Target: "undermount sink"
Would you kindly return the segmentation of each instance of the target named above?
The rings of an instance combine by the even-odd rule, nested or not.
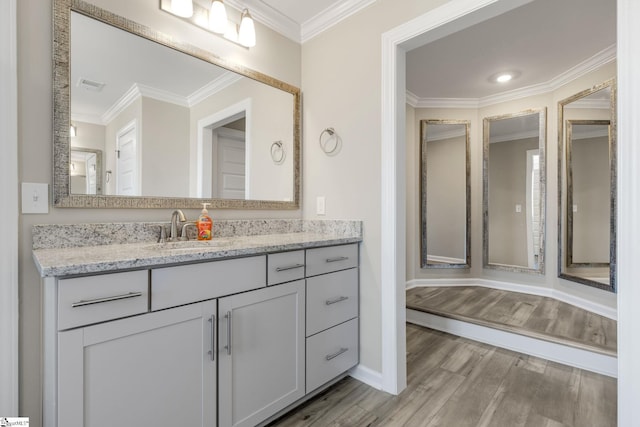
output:
[[[146,246],[144,249],[156,251],[195,251],[199,250],[217,248],[229,245],[233,241],[230,239],[214,239],[210,240],[205,240],[201,241],[197,240],[180,241],[161,243],[157,243]]]

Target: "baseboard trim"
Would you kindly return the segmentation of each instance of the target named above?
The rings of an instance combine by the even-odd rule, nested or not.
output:
[[[617,378],[617,358],[572,347],[478,325],[438,316],[414,310],[407,309],[407,322],[437,330],[495,346],[522,353],[612,377]]]
[[[355,379],[368,385],[379,390],[382,390],[382,373],[378,372],[359,364],[353,368],[349,371],[349,375]]]
[[[583,309],[608,318],[613,320],[617,320],[617,309],[594,302],[562,291],[538,286],[476,278],[460,278],[456,279],[415,279],[406,282],[406,290],[417,287],[460,286],[477,286],[530,294],[552,298]]]

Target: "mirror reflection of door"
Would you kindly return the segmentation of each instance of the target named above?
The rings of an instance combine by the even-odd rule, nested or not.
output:
[[[422,229],[421,252],[421,268],[466,268],[470,266],[470,242],[469,223],[470,213],[468,161],[469,151],[469,122],[458,120],[421,120],[421,225]]]
[[[116,147],[116,186],[118,195],[135,196],[140,194],[138,186],[139,181],[138,160],[137,152],[138,148],[137,139],[137,126],[135,120],[125,127],[117,134]]]
[[[213,130],[212,140],[213,140],[213,158],[211,164],[216,166],[213,174],[212,193],[212,198],[233,199],[243,199],[247,198],[245,193],[246,185],[246,159],[245,134],[244,130],[239,130],[226,127],[223,127]]]
[[[544,169],[544,110],[529,110],[524,112],[486,118],[484,123],[485,137],[485,184],[485,243],[485,266],[516,271],[527,271],[540,272],[543,268],[544,234]]]

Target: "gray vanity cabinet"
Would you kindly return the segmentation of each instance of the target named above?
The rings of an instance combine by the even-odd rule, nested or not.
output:
[[[216,301],[214,300],[59,332],[58,337],[58,427],[95,427],[121,425],[168,426],[175,425],[211,427],[216,425],[216,363],[211,357],[214,341],[212,316],[216,316]]]
[[[305,286],[304,279],[250,292],[238,294],[219,299],[219,374],[219,427],[240,426],[253,427],[303,397],[305,393]]]

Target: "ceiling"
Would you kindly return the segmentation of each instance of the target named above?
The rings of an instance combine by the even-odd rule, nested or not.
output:
[[[448,99],[471,100],[482,105],[482,101],[503,93],[507,95],[516,90],[529,89],[540,92],[548,91],[587,71],[615,59],[616,27],[616,0],[534,0],[529,3],[498,16],[415,49],[407,53],[407,88],[412,100]],[[224,0],[227,4],[238,9],[247,7],[258,21],[294,40],[303,43],[349,16],[376,2],[371,0]],[[499,85],[489,81],[490,76],[507,69],[520,75],[507,84]]]

